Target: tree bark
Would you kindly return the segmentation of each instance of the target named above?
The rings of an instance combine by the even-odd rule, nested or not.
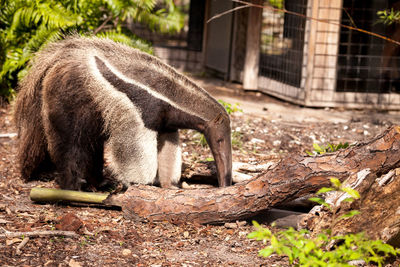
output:
[[[307,194],[312,193],[324,186],[330,186],[329,178],[336,177],[342,181],[351,176],[365,169],[378,176],[400,166],[400,125],[389,129],[369,142],[357,144],[344,150],[315,157],[299,155],[293,155],[284,159],[273,168],[247,182],[239,183],[229,187],[222,188],[185,190],[179,189],[165,189],[142,185],[131,186],[124,194],[110,196],[105,203],[121,206],[126,216],[136,220],[140,220],[205,223],[219,223],[247,218],[267,209],[284,203]]]
[[[343,186],[355,188],[360,194],[361,198],[351,203],[341,201],[349,195],[342,192],[336,192],[328,193],[325,199],[332,206],[331,210],[326,209],[322,209],[317,212],[312,211],[307,215],[306,226],[315,235],[321,232],[325,229],[332,229],[332,235],[343,235],[349,233],[353,233],[364,232],[369,238],[382,240],[396,247],[400,247],[400,193],[400,169],[396,168],[379,176],[375,173],[367,169],[351,176],[344,182]],[[343,218],[342,216],[355,209],[361,213],[349,218]]]

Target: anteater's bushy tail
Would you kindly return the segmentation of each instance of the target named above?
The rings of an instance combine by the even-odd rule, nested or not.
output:
[[[18,154],[17,156],[22,178],[28,180],[36,178],[50,166],[49,156],[47,150],[47,144],[44,132],[42,116],[42,101],[41,97],[42,85],[42,81],[47,69],[45,66],[41,66],[41,64],[35,64],[27,75],[19,85],[18,93],[14,108],[14,121],[17,127],[19,139],[18,150]]]

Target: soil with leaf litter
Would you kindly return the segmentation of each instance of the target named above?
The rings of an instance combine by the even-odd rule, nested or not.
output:
[[[197,225],[190,222],[178,225],[167,222],[135,222],[124,218],[120,210],[89,205],[57,204],[36,204],[29,200],[30,189],[36,186],[49,187],[58,187],[52,182],[37,181],[26,183],[20,179],[15,161],[16,147],[16,130],[12,123],[11,106],[0,108],[0,235],[11,232],[26,232],[32,234],[26,244],[21,243],[26,236],[0,237],[0,266],[287,266],[287,261],[284,257],[272,256],[266,259],[256,256],[264,244],[245,237],[254,229],[249,221],[234,222],[221,225]],[[251,93],[238,93],[233,84],[228,88],[223,84],[211,84],[204,81],[203,86],[219,99],[232,103],[232,99],[236,102],[243,103],[240,108],[244,110],[235,112],[231,115],[233,142],[233,162],[248,163],[244,169],[239,168],[237,172],[252,176],[257,175],[257,170],[252,170],[249,166],[267,166],[293,154],[313,150],[312,143],[326,144],[351,143],[371,138],[396,122],[398,115],[385,113],[368,113],[357,111],[346,111],[348,119],[335,120],[330,118],[342,118],[343,111],[307,109],[313,116],[299,120],[299,114],[305,110],[262,95]],[[191,183],[187,179],[195,174],[204,172],[204,164],[210,161],[212,156],[207,146],[202,143],[201,135],[191,130],[182,130],[181,139],[183,152],[185,185]],[[76,236],[40,236],[40,232],[58,229],[75,231]],[[258,217],[258,221],[268,221],[269,212],[265,212]],[[329,114],[321,117],[313,117],[319,113]],[[283,110],[276,111],[277,106]]]

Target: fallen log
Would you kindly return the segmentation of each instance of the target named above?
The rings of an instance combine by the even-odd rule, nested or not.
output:
[[[337,152],[314,157],[299,155],[294,155],[284,159],[273,168],[247,182],[239,183],[229,187],[222,188],[185,190],[179,189],[165,189],[143,185],[136,185],[129,187],[125,193],[117,195],[111,195],[104,203],[121,206],[126,216],[136,220],[140,220],[205,223],[219,223],[243,219],[253,216],[262,211],[308,194],[315,192],[321,187],[330,185],[329,178],[335,177],[342,181],[354,174],[366,169],[378,176],[400,166],[400,125],[390,128],[380,135],[368,142],[358,144]]]
[[[249,218],[267,209],[281,205],[305,195],[316,192],[320,188],[324,186],[330,186],[330,178],[335,177],[342,181],[350,177],[358,177],[360,172],[364,172],[368,169],[369,176],[379,177],[400,166],[400,127],[396,126],[389,129],[369,142],[361,143],[340,151],[313,157],[305,155],[296,155],[284,159],[275,166],[249,181],[236,184],[233,186],[222,188],[192,189],[164,189],[152,186],[136,185],[129,187],[125,194],[111,195],[103,201],[108,196],[95,193],[73,192],[67,192],[67,190],[43,189],[34,188],[31,192],[32,200],[45,202],[62,200],[91,203],[97,203],[101,202],[108,205],[121,206],[126,216],[136,220],[142,220],[182,222],[211,223],[219,223]],[[89,196],[95,197],[95,200],[90,200]],[[388,178],[382,177],[382,183]]]

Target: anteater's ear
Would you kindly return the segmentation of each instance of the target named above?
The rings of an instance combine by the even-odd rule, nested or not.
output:
[[[223,122],[224,118],[223,114],[221,113],[220,113],[213,119],[213,123],[217,124],[221,124]]]

